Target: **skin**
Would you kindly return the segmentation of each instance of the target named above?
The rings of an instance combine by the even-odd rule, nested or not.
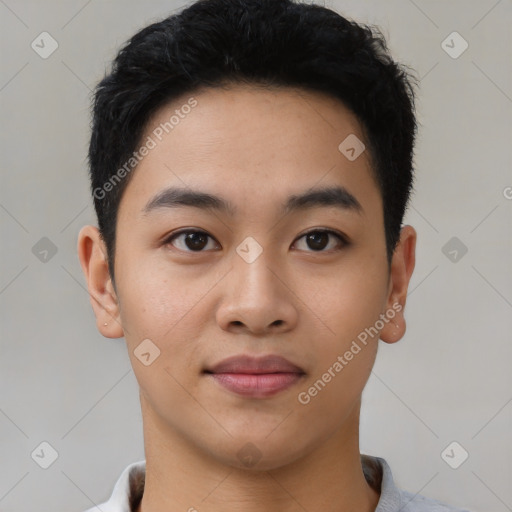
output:
[[[85,226],[79,234],[78,253],[87,282],[99,332],[110,339],[124,336],[140,391],[146,460],[146,488],[138,512],[198,510],[212,512],[231,511],[374,511],[380,495],[364,480],[359,453],[359,417],[362,393],[377,354],[377,335],[305,406],[298,401],[298,393],[308,390],[351,345],[352,341],[396,304],[404,306],[415,259],[416,230],[404,225],[390,267],[387,261],[381,196],[372,173],[368,152],[350,162],[337,148],[350,133],[365,141],[358,119],[340,102],[323,94],[290,88],[271,90],[237,84],[229,89],[202,89],[193,95],[199,104],[139,163],[122,197],[117,224],[114,288],[108,272],[106,249],[95,226]],[[244,353],[255,355],[279,354],[304,369],[306,375],[294,386],[268,398],[245,398],[223,388],[202,370],[230,356]],[[161,208],[144,215],[143,209],[150,199],[169,186],[186,187],[224,197],[237,209],[236,215],[190,207]],[[362,213],[325,205],[283,215],[280,206],[288,197],[314,187],[342,185],[360,201]],[[165,238],[181,227],[205,231],[211,237],[200,253],[189,249],[183,235],[166,244]],[[319,251],[307,243],[304,233],[326,227],[344,233],[350,242],[346,246],[331,235]],[[378,334],[384,342],[395,343],[405,334],[403,308]],[[190,98],[186,96],[160,109],[149,122],[143,140]],[[147,367],[133,354],[138,345],[148,337],[160,349],[160,356]],[[254,262],[248,263],[235,252],[238,245],[250,235],[264,250]],[[250,468],[236,454],[250,441],[262,458]]]

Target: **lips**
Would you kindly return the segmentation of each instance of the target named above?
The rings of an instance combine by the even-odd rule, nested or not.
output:
[[[233,373],[256,374],[281,373],[305,373],[302,369],[281,356],[271,355],[257,358],[245,355],[229,357],[206,371],[210,373]]]
[[[256,398],[262,398],[272,396],[288,388],[300,380],[305,374],[304,370],[281,356],[271,355],[260,357],[243,355],[227,358],[203,372],[224,388],[239,395]]]

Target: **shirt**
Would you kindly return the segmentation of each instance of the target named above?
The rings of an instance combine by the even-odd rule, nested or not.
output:
[[[375,512],[470,512],[466,510],[459,509],[423,496],[399,490],[395,485],[390,468],[384,458],[361,455],[364,476],[370,485],[380,493],[380,498]],[[116,483],[111,496],[109,500],[84,512],[135,512],[141,500],[144,488],[145,470],[145,459],[128,465],[123,471]]]

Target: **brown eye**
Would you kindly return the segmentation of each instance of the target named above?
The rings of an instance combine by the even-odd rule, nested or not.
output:
[[[301,248],[304,250],[311,252],[326,252],[325,249],[338,249],[348,244],[342,235],[332,230],[314,230],[302,235],[298,240],[304,239],[308,249]]]
[[[205,232],[196,230],[187,230],[175,233],[166,240],[164,244],[170,244],[180,250],[187,252],[204,252],[204,249],[208,247],[209,241],[214,239]],[[213,244],[213,248],[215,248],[215,244]]]

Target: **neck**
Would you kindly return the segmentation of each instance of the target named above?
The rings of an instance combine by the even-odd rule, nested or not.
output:
[[[226,503],[232,512],[292,512],[308,510],[321,510],[325,512],[335,512],[357,510],[363,512],[374,512],[379,500],[379,493],[370,487],[363,474],[359,449],[359,402],[341,429],[311,452],[283,466],[271,470],[240,469],[220,462],[191,444],[188,440],[162,422],[141,396],[141,403],[143,412],[146,467],[144,494],[137,512],[183,511],[194,512],[221,512],[226,510]]]

